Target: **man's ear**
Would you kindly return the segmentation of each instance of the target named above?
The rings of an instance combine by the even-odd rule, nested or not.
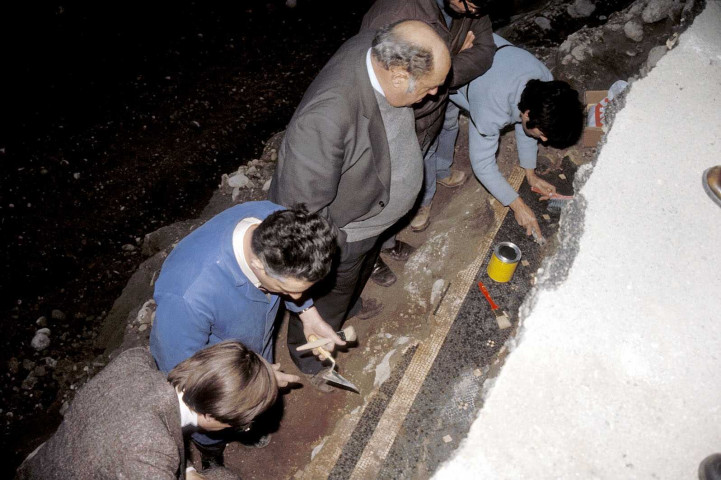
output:
[[[402,67],[397,66],[395,67],[391,67],[390,71],[391,73],[391,82],[395,88],[401,88],[406,89],[409,78],[409,73]]]

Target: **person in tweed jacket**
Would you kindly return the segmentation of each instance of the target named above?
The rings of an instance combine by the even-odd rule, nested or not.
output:
[[[155,362],[147,348],[134,348],[123,352],[79,391],[56,433],[29,456],[18,469],[17,479],[209,479],[238,479],[230,470],[221,467],[197,473],[191,466],[186,472],[184,433],[197,429],[212,431],[231,427],[240,429],[248,428],[253,419],[273,404],[277,395],[277,385],[271,365],[238,341],[225,341],[199,351],[173,369],[166,378],[156,367]]]

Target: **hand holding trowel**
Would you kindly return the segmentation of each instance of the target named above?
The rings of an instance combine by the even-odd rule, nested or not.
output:
[[[322,376],[326,381],[349,389],[359,393],[359,389],[352,383],[335,371],[336,367],[336,363],[331,353],[321,347],[333,341],[327,338],[318,338],[315,334],[308,335],[309,342],[296,348],[297,351],[304,351],[313,349],[317,349],[320,353],[319,357],[322,361],[327,359],[331,361],[331,366],[322,372]],[[351,342],[356,340],[357,336],[353,327],[349,326],[338,333],[342,340]]]

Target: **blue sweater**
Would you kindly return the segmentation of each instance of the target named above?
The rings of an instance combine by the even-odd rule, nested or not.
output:
[[[160,370],[167,373],[179,363],[206,346],[230,339],[238,340],[270,362],[273,358],[273,332],[280,301],[278,295],[266,294],[254,286],[243,273],[234,255],[232,244],[232,234],[237,224],[245,218],[254,217],[262,221],[273,212],[284,208],[267,201],[245,203],[225,210],[194,231],[179,243],[165,261],[155,287],[154,297],[157,304],[156,314],[150,337],[150,348]],[[300,311],[313,303],[309,298],[301,306],[289,300],[285,303],[289,310]]]
[[[494,57],[492,67],[485,73],[460,89],[450,97],[451,101],[469,112],[471,121],[469,128],[469,156],[475,174],[483,185],[505,206],[509,205],[518,195],[499,171],[495,156],[498,146],[501,130],[507,125],[514,124],[519,161],[522,168],[535,168],[538,149],[537,140],[526,135],[522,128],[520,112],[517,106],[527,82],[532,79],[550,82],[554,78],[545,65],[530,53],[517,47],[511,46],[497,50]],[[512,44],[494,33],[493,38],[497,47]]]

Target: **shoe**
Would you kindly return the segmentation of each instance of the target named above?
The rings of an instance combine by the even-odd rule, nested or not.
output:
[[[721,480],[721,454],[717,453],[705,458],[700,464],[698,474],[700,480]]]
[[[704,171],[702,178],[702,182],[704,189],[708,195],[717,205],[721,206],[721,165],[716,165],[718,166],[711,167]]]
[[[201,461],[202,471],[219,467],[224,467],[224,450],[226,446],[226,442],[210,445],[202,445],[193,440],[193,441],[201,456]]]
[[[408,244],[399,240],[396,240],[394,247],[387,249],[382,249],[381,252],[386,255],[395,260],[403,262],[407,261],[410,255],[415,251],[415,247]]]
[[[302,373],[308,380],[311,386],[313,386],[317,390],[324,393],[328,393],[332,392],[336,389],[328,384],[326,380],[323,378],[324,370],[322,370],[314,374],[306,373]]]
[[[375,299],[373,298],[359,298],[349,312],[348,318],[354,317],[362,320],[366,320],[377,316],[383,309],[383,304]]]
[[[412,231],[416,232],[420,232],[425,230],[429,226],[430,222],[430,218],[431,204],[425,206],[421,206],[416,214],[410,223],[410,227]]]
[[[466,173],[458,170],[451,170],[451,174],[447,177],[442,179],[438,179],[437,183],[445,187],[450,188],[454,188],[462,186],[464,184],[468,177]]]
[[[257,434],[250,437],[246,439],[241,440],[241,444],[246,447],[251,448],[256,448],[258,449],[267,447],[271,443],[272,435],[269,433],[258,436]]]
[[[371,274],[370,279],[379,286],[388,287],[392,285],[396,282],[397,278],[393,272],[385,263],[379,256],[376,261]]]

